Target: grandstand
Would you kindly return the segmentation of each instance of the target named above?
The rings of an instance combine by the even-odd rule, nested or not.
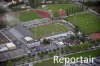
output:
[[[14,28],[9,29],[9,32],[13,35],[23,43],[27,45],[26,46],[30,47],[39,46],[40,44],[40,42],[36,41],[32,38],[33,34],[26,28],[21,25],[17,25],[17,26],[12,27]],[[35,42],[37,43],[34,43]]]
[[[50,19],[48,18],[44,18],[42,19],[37,19],[30,21],[22,23],[22,25],[29,28],[29,27],[33,27],[33,25],[37,25],[49,22]]]

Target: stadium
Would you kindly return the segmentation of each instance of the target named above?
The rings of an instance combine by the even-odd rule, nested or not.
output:
[[[32,35],[34,36],[31,36],[35,39],[38,39],[50,36],[63,33],[67,32],[68,30],[67,26],[66,26],[63,24],[59,22],[53,22],[49,19],[47,18],[43,18],[45,19],[40,19],[31,21],[27,23],[27,22],[22,24],[25,26],[31,33],[32,31]]]

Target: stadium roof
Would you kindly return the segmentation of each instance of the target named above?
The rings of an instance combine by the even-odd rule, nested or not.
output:
[[[19,38],[23,38],[29,36],[31,37],[32,35],[32,33],[26,28],[20,25],[18,25],[13,28],[9,29],[9,32],[13,34],[15,37]]]
[[[27,26],[29,26],[39,24],[48,22],[50,20],[48,18],[44,18],[42,19],[37,19],[30,21],[22,23],[22,25]]]
[[[42,22],[40,23],[47,22],[50,20],[47,18],[42,18],[44,19],[38,19],[38,21]]]
[[[8,38],[0,31],[0,44],[10,43],[8,42],[10,42]]]
[[[27,37],[28,36],[32,36],[32,33],[26,28],[21,25],[16,25],[18,26],[13,27],[24,36]]]

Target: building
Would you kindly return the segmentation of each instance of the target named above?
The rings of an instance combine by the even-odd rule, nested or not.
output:
[[[25,37],[24,40],[27,44],[28,47],[33,47],[40,46],[40,41],[34,40],[33,38],[29,37]]]
[[[94,33],[89,36],[91,38],[89,39],[96,40],[100,39],[100,32],[96,32],[98,33]]]
[[[23,43],[27,45],[29,47],[33,47],[41,45],[40,44],[40,42],[39,41],[35,41],[32,37],[33,35],[28,29],[21,25],[17,25],[13,27],[14,28],[9,29],[9,32],[13,35]]]
[[[14,49],[16,48],[16,45],[4,34],[0,31],[0,52],[1,52]]]
[[[7,29],[7,32],[4,31],[6,30],[1,29],[0,32],[0,61],[4,61],[10,59],[23,56],[23,55],[27,55],[27,54],[26,50],[21,47],[18,47],[17,44],[13,43],[13,40],[11,39],[11,35],[7,34],[9,33]],[[15,39],[14,38],[14,40],[15,40]]]

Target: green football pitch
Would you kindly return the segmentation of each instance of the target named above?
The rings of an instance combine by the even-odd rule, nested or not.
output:
[[[98,17],[95,15],[89,12],[85,13],[72,16],[70,16],[66,19],[73,24],[74,25],[75,25],[79,26],[81,31],[86,34],[90,34],[96,32],[100,32],[100,17]]]
[[[56,11],[61,9],[66,10],[72,11],[71,10],[73,7],[74,11],[78,6],[75,4],[50,4],[52,5],[47,5],[48,9],[51,10]]]
[[[22,12],[18,12],[16,13],[18,17],[21,22],[25,22],[30,21],[36,19],[40,19],[41,17],[39,15],[34,12],[30,11],[20,11]]]
[[[59,11],[61,9],[65,11],[65,12],[69,14],[81,12],[83,11],[83,8],[82,7],[72,3],[67,3],[69,4],[49,4],[45,7],[47,10],[51,10],[52,14],[53,12],[54,17],[56,17],[61,16],[56,12]],[[42,6],[40,6],[37,8],[42,8]]]
[[[39,26],[28,29],[33,33],[33,38],[39,38],[52,35],[57,34],[55,33],[66,32],[67,31],[67,27],[59,23],[54,23],[50,24],[46,24]]]

